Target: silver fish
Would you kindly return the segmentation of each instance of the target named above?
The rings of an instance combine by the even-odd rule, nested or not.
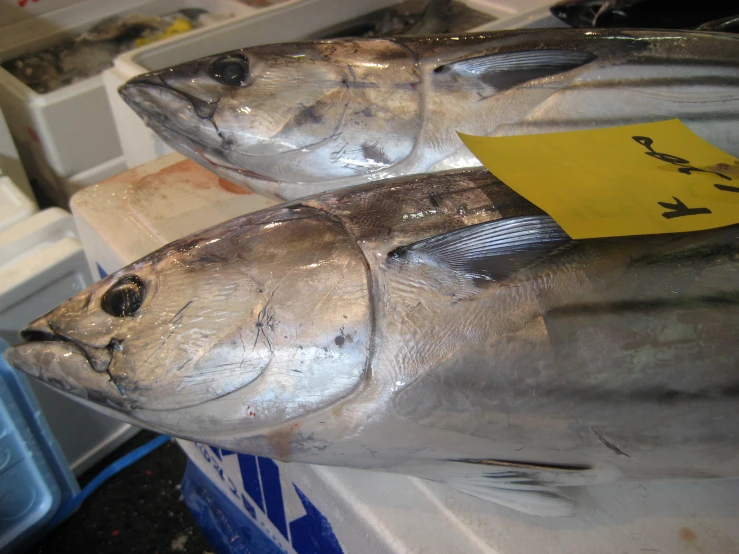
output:
[[[409,177],[345,189],[251,213],[174,242],[106,278],[27,326],[21,333],[26,342],[5,354],[10,364],[85,402],[145,427],[236,451],[293,461],[403,473],[443,482],[464,492],[529,513],[563,515],[574,509],[565,487],[626,479],[739,477],[739,440],[736,432],[739,384],[739,226],[696,233],[573,241],[549,217],[480,168]]]
[[[716,33],[547,29],[452,36],[348,39],[259,46],[210,57],[136,77],[120,88],[121,96],[169,145],[227,179],[274,197],[288,199],[389,177],[480,165],[457,137],[456,130],[475,135],[511,135],[581,129],[681,118],[695,133],[732,155],[739,156],[739,37]]]

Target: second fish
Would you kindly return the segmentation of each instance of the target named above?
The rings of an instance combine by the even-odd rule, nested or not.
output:
[[[730,154],[739,156],[739,35],[700,32],[548,29],[449,36],[342,39],[259,46],[212,56],[134,78],[121,88],[122,97],[169,145],[229,180],[277,198],[289,199],[389,177],[480,165],[456,136],[456,131],[480,135],[511,135],[585,129],[679,118],[700,136]]]

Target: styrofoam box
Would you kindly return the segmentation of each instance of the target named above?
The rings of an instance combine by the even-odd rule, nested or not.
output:
[[[122,152],[100,74],[46,94],[37,93],[0,67],[0,103],[27,171],[48,190],[60,187],[60,179],[66,179],[97,166],[99,171],[108,162],[121,156]],[[258,11],[236,0],[131,0],[124,2],[113,0],[92,0],[73,2],[57,0],[58,9],[44,12],[33,18],[13,17],[17,7],[2,5],[3,13],[0,17],[0,61],[6,61],[24,53],[40,50],[87,29],[102,19],[115,14],[123,15],[131,13],[158,14],[169,13],[185,7],[201,7],[215,14],[242,16]],[[54,5],[53,0],[47,0],[43,5]],[[208,27],[191,31],[194,35]]]
[[[411,553],[555,554],[587,553],[612,554],[654,552],[682,553],[735,551],[739,542],[739,480],[688,482],[616,482],[578,490],[581,512],[572,518],[541,518],[518,513],[464,494],[443,485],[405,476],[273,461],[180,440],[181,447],[231,503],[286,552],[293,553],[293,523],[313,520],[322,539],[335,537],[341,549],[312,550],[328,554],[336,552]],[[174,153],[78,193],[72,200],[72,208],[90,264],[110,272],[132,262],[169,241],[243,213],[273,205],[273,201],[240,189]]]
[[[30,198],[20,190],[8,176],[4,176],[0,169],[0,230],[7,228],[36,212],[38,208],[35,199]],[[2,258],[0,258],[0,263],[2,263]]]
[[[482,27],[480,30],[495,31],[495,30],[512,29],[554,28],[569,28],[569,26],[551,14],[549,7],[554,2],[538,2],[534,0],[534,2],[527,2],[527,9],[523,10],[507,19],[492,22]]]
[[[32,190],[14,142],[6,123],[2,110],[0,110],[0,175],[6,174],[32,203],[36,203],[35,195]]]
[[[125,103],[118,94],[118,88],[128,80],[142,73],[160,69],[213,54],[261,44],[294,41],[310,36],[343,21],[348,20],[393,4],[399,0],[304,0],[286,5],[280,5],[250,17],[223,23],[196,34],[181,35],[164,44],[159,43],[122,54],[115,61],[113,67],[103,72],[103,79],[112,111],[118,136],[128,167],[135,167],[173,151],[162,142]],[[544,4],[547,0],[463,0],[469,7],[496,17],[494,24],[502,28],[510,18],[529,9]],[[477,29],[487,29],[487,25]]]
[[[72,214],[58,208],[49,208],[0,231],[0,338],[11,344],[19,343],[18,331],[25,325],[92,283],[92,279],[82,247],[77,236]],[[84,407],[38,382],[31,380],[31,385],[43,409],[47,419],[73,471],[79,475],[139,430]]]
[[[83,188],[97,183],[110,177],[123,172],[128,169],[125,158],[122,155],[92,167],[81,172],[65,178],[61,177],[53,176],[54,180],[52,186],[45,189],[46,194],[57,204],[63,207],[67,207],[70,199],[74,194]]]

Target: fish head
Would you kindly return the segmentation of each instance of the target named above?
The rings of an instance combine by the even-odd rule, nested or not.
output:
[[[260,182],[314,182],[320,190],[330,190],[332,181],[365,175],[385,170],[407,158],[413,150],[421,124],[420,78],[414,60],[403,45],[384,39],[345,39],[252,47],[212,56],[134,78],[120,88],[120,94],[154,131],[175,149],[231,181],[248,186]]]
[[[269,210],[262,215],[246,216],[165,247],[102,280],[25,327],[20,334],[26,342],[6,351],[9,364],[84,402],[113,411],[113,415],[147,428],[205,442],[230,431],[248,434],[311,413],[338,402],[358,388],[365,378],[371,331],[368,286],[363,256],[341,226],[317,211],[302,208]]]

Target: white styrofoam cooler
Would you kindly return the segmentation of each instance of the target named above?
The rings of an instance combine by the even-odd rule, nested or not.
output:
[[[172,151],[144,124],[119,96],[118,88],[130,79],[142,73],[160,69],[213,54],[261,44],[292,41],[311,36],[331,26],[398,2],[398,0],[305,0],[275,7],[250,17],[223,23],[197,34],[182,35],[164,44],[155,44],[123,54],[115,60],[113,67],[103,72],[103,79],[117,130],[124,157],[129,167],[136,167]],[[505,27],[508,20],[524,11],[543,4],[548,0],[461,0],[471,8],[497,18],[493,23],[499,28]],[[487,24],[477,29],[488,29]]]
[[[0,167],[0,231],[28,217],[39,209],[33,197],[29,198],[9,177],[4,175]],[[2,258],[0,258],[0,263],[2,263]]]
[[[21,160],[1,109],[0,110],[0,175],[6,175],[20,190],[31,202],[35,203],[36,201]]]
[[[284,552],[302,554],[308,550],[297,548],[298,530],[313,522],[325,546],[310,552],[407,553],[562,554],[593,552],[609,554],[656,552],[682,553],[735,551],[739,542],[739,480],[688,482],[616,482],[579,490],[581,513],[571,518],[546,518],[524,515],[464,494],[442,485],[409,477],[346,469],[282,463],[180,440],[181,447],[234,508],[279,545]],[[272,205],[273,201],[231,185],[177,154],[173,154],[84,190],[72,198],[72,208],[91,267],[112,272],[170,241],[235,216]]]
[[[91,284],[92,280],[71,214],[58,208],[50,208],[24,218],[0,230],[0,338],[11,344],[19,343],[18,331],[27,323],[40,316],[68,298]],[[34,381],[28,380],[35,394],[72,470],[79,475],[139,430],[108,417],[103,416]]]
[[[45,94],[38,94],[0,66],[0,103],[28,174],[40,182],[55,200],[62,202],[65,183],[84,181],[86,171],[96,168],[94,172],[101,178],[109,176],[106,171],[118,170],[119,166],[111,162],[123,154],[116,132],[100,74]],[[129,0],[125,2],[114,0],[48,0],[40,3],[46,10],[35,9],[33,17],[25,17],[25,10],[36,6],[35,2],[23,2],[24,10],[5,0],[0,5],[0,61],[5,61],[22,54],[43,49],[69,37],[71,33],[80,33],[107,16],[135,13],[164,14],[188,7],[201,7],[215,14],[245,16],[258,11],[236,0]],[[189,31],[194,34],[204,29]]]

